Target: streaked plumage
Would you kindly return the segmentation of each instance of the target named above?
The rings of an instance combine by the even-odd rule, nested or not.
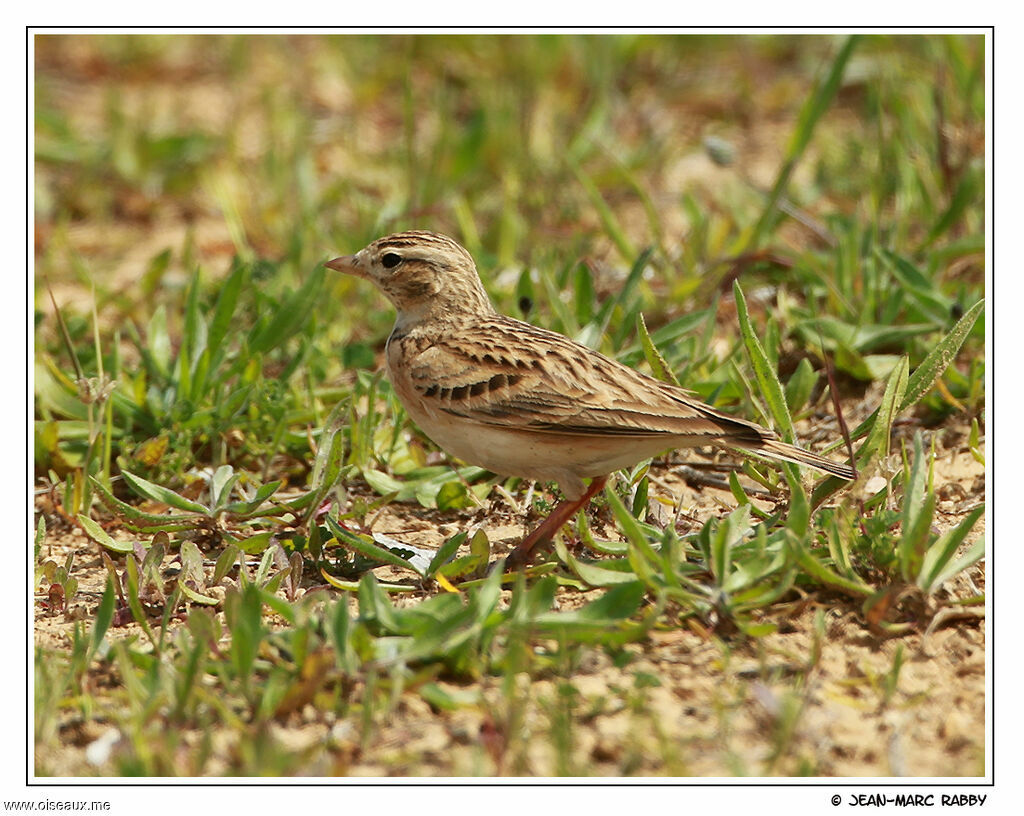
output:
[[[672,448],[717,445],[805,465],[849,480],[855,477],[854,469],[780,441],[773,431],[709,407],[684,390],[645,375],[560,335],[496,313],[484,289],[471,256],[451,238],[431,232],[410,231],[378,239],[355,255],[331,260],[327,267],[373,281],[397,308],[397,320],[387,345],[387,371],[396,392],[412,419],[435,443],[456,457],[503,475],[558,482],[572,507],[553,516],[527,537],[513,556],[521,562],[596,491],[594,483],[587,490],[583,478],[596,478],[601,485],[608,474]]]

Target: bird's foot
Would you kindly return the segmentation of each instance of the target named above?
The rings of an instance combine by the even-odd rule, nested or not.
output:
[[[573,501],[563,501],[531,532],[519,543],[506,559],[506,568],[519,569],[525,567],[535,553],[542,550],[551,543],[554,536],[563,525],[574,516],[577,511],[586,505],[597,492],[602,489],[607,480],[607,476],[601,476],[593,479],[582,497]]]

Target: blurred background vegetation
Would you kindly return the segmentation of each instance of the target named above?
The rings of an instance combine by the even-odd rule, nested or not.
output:
[[[904,346],[919,361],[932,336],[979,296],[983,285],[983,39],[969,36],[876,36],[858,41],[826,110],[800,133],[809,93],[834,63],[844,41],[830,36],[353,36],[36,36],[36,272],[40,407],[43,417],[79,420],[43,362],[49,355],[67,365],[45,286],[51,286],[88,373],[96,374],[95,350],[143,358],[145,378],[119,377],[113,448],[170,433],[198,407],[166,382],[195,272],[198,305],[208,311],[233,263],[250,264],[231,325],[265,325],[322,261],[397,229],[416,227],[451,233],[472,252],[500,309],[619,351],[634,328],[590,324],[597,305],[619,290],[642,248],[654,250],[635,297],[652,330],[713,303],[737,276],[754,293],[761,284],[800,312],[783,333],[783,375],[823,336],[842,370],[863,384],[885,375]],[[323,417],[309,390],[336,383],[353,367],[373,367],[373,353],[389,331],[392,315],[370,286],[331,275],[280,337],[264,341],[253,394],[234,414],[258,403],[262,419],[232,450],[263,458],[257,439],[273,430],[265,414],[295,410],[289,429]],[[687,373],[691,388],[727,401],[741,398],[711,358]],[[42,473],[75,464],[84,444],[57,446],[53,433],[36,448]],[[170,445],[172,470],[180,472],[203,442],[190,433]],[[304,409],[279,391],[280,374],[303,375]],[[980,407],[979,372],[953,387],[957,399]],[[678,366],[692,349],[669,331],[669,362]],[[782,170],[789,172],[778,207],[765,207]],[[90,343],[93,297],[106,342]],[[239,428],[222,416],[206,429],[223,438]],[[809,319],[826,313],[837,319],[829,325]],[[940,399],[931,405],[940,415],[951,407]]]

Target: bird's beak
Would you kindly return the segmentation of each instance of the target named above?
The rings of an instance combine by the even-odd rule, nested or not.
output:
[[[359,265],[355,255],[348,255],[333,259],[325,263],[325,267],[344,273],[354,275],[361,277],[365,277],[366,275]]]

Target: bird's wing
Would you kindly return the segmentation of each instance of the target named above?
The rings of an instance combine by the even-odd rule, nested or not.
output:
[[[512,319],[498,316],[482,318],[471,326],[430,338],[429,344],[421,338],[403,354],[406,385],[414,389],[429,408],[482,424],[540,432],[579,435],[651,437],[683,437],[692,445],[715,442],[722,444],[757,443],[777,437],[769,430],[722,413],[694,399],[686,391],[647,376],[557,334]]]

